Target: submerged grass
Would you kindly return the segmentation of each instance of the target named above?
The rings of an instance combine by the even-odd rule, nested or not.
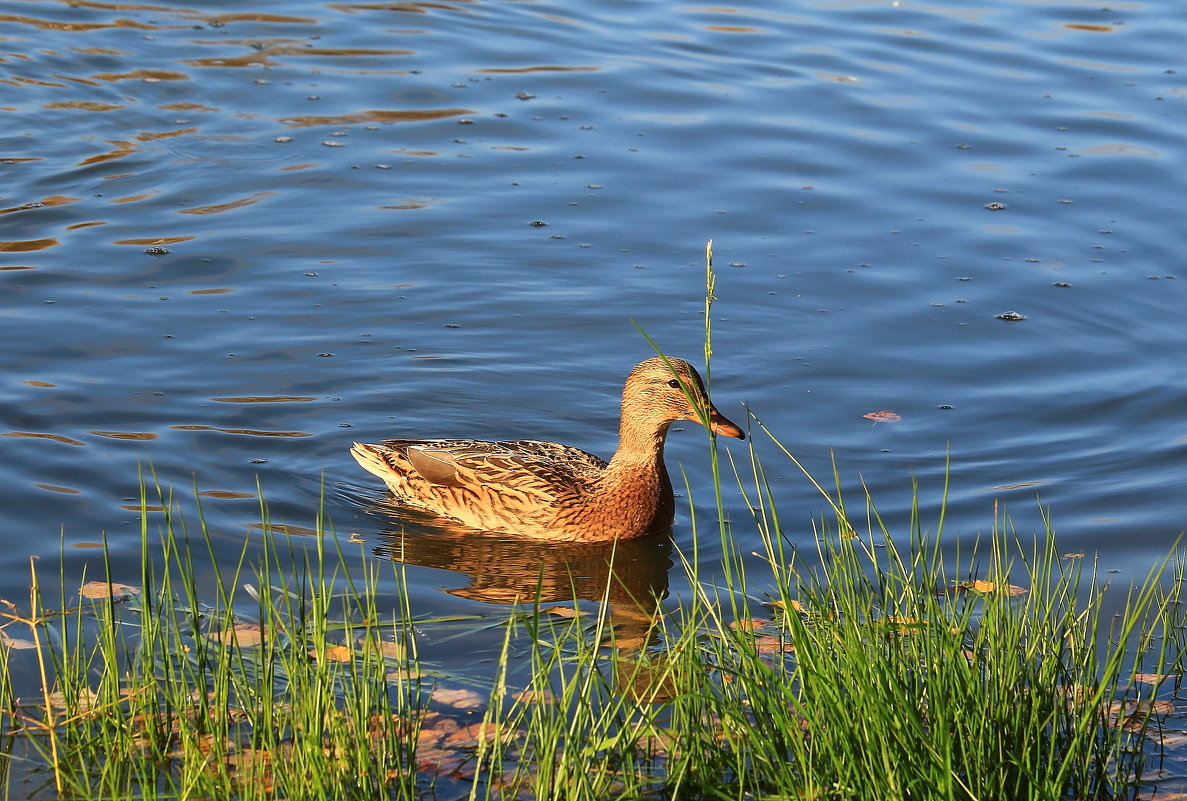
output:
[[[499,613],[502,638],[482,695],[430,666],[418,655],[416,631],[466,633],[456,622],[414,616],[400,565],[347,554],[319,517],[316,537],[290,538],[261,505],[258,551],[244,550],[235,565],[219,565],[201,510],[191,528],[171,495],[144,480],[139,584],[119,584],[109,562],[104,577],[72,593],[81,578],[57,574],[58,597],[48,601],[35,565],[28,607],[8,603],[0,633],[0,697],[8,752],[0,755],[9,796],[86,799],[695,799],[1076,800],[1138,798],[1147,756],[1157,753],[1165,684],[1180,681],[1185,642],[1179,598],[1185,570],[1178,552],[1117,600],[1090,562],[1061,558],[1048,517],[1038,535],[1021,537],[1004,514],[996,517],[991,533],[962,551],[943,534],[943,502],[933,531],[925,526],[917,503],[902,529],[883,520],[866,494],[856,515],[838,491],[821,490],[831,512],[814,525],[815,551],[801,554],[792,545],[752,440],[749,462],[729,464],[754,518],[737,540],[723,510],[721,466],[710,436],[720,560],[714,585],[702,577],[695,515],[692,551],[678,555],[691,592],[666,610],[657,599],[636,599],[639,610],[654,609],[647,626],[616,627],[608,585],[600,614],[557,617],[535,605]],[[751,428],[798,465],[798,461],[753,416]],[[710,248],[707,255],[706,343],[713,287]],[[753,542],[762,542],[758,556],[740,551],[738,540]],[[21,753],[24,746],[23,787],[11,779]],[[490,617],[460,624],[490,630]],[[37,689],[18,699],[16,686]]]

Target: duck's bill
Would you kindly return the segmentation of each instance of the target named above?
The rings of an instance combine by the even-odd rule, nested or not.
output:
[[[709,416],[709,427],[715,434],[745,440],[745,435],[742,429],[719,413],[715,408],[711,408]]]

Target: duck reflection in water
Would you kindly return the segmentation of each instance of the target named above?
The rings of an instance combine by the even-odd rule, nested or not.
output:
[[[444,591],[457,597],[494,605],[605,602],[619,648],[632,643],[638,648],[649,642],[660,603],[668,594],[668,572],[672,566],[672,540],[667,532],[612,544],[545,542],[470,534],[461,537],[439,532],[440,520],[435,520],[432,534],[415,525],[379,531],[382,542],[373,551],[377,557],[414,565],[452,571],[465,575],[467,584]],[[400,511],[401,522],[412,523],[407,509]],[[381,504],[375,504],[373,511],[386,510]]]

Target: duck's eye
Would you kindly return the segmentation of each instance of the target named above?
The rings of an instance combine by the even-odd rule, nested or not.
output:
[[[673,379],[668,381],[669,386],[674,389],[681,389],[681,384],[677,379]]]

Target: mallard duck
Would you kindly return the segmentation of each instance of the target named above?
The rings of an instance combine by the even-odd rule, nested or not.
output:
[[[717,411],[709,399],[700,375],[687,361],[657,356],[638,364],[628,376],[623,392],[618,449],[609,462],[575,447],[534,440],[499,441],[394,439],[377,444],[354,443],[351,453],[363,468],[383,480],[401,505],[421,508],[472,529],[557,541],[607,541],[640,537],[671,526],[675,507],[672,485],[662,455],[669,426],[678,419],[704,422],[715,434],[744,439],[743,431]]]

